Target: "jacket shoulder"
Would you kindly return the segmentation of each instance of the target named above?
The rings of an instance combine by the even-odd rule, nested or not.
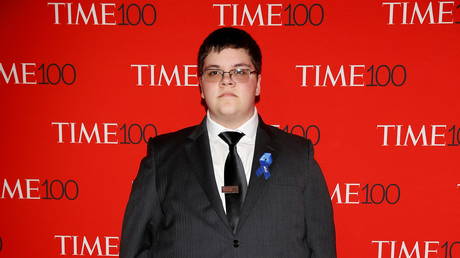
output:
[[[276,127],[267,125],[267,127],[274,140],[275,144],[280,147],[280,149],[287,153],[305,153],[309,157],[313,157],[313,145],[310,139],[305,138],[291,133],[286,132]]]
[[[159,147],[162,150],[173,149],[183,145],[186,141],[188,137],[199,125],[195,125],[181,129],[177,131],[172,132],[158,135],[154,137],[150,137],[147,144],[148,146],[148,152],[153,150],[158,151]]]

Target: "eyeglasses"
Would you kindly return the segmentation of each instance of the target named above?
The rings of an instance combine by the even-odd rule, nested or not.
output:
[[[233,69],[227,72],[222,71],[224,70],[211,69],[204,71],[202,75],[203,80],[207,81],[208,82],[219,82],[224,79],[224,74],[228,72],[230,79],[237,83],[243,83],[248,81],[250,77],[251,74],[256,73],[256,71],[252,71],[249,69],[244,69],[236,68],[238,69]]]

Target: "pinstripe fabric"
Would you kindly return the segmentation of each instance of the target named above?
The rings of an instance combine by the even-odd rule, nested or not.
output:
[[[336,257],[334,224],[331,205],[326,185],[321,171],[313,156],[312,142],[266,125],[260,119],[256,139],[256,144],[250,181],[237,230],[233,233],[224,212],[215,181],[206,129],[204,122],[200,125],[157,137],[149,140],[147,154],[141,162],[139,172],[133,184],[129,202],[126,209],[123,224],[120,254],[121,258],[179,257],[202,258],[208,257],[271,258],[332,258]],[[268,181],[255,175],[258,158],[265,152],[271,152],[274,161],[270,167],[271,177]]]

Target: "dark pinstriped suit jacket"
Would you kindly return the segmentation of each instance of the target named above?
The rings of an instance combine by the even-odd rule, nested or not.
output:
[[[313,156],[313,148],[310,141],[284,132],[266,124],[259,118],[251,177],[236,234],[232,233],[220,199],[215,181],[205,120],[200,125],[183,129],[179,131],[151,138],[148,143],[147,156],[142,160],[138,174],[134,181],[124,217],[120,251],[120,258],[174,258],[228,258],[314,258],[336,258],[334,222],[329,194],[321,171]],[[266,152],[271,153],[273,161],[269,169],[272,176],[267,180],[255,175],[259,158]]]

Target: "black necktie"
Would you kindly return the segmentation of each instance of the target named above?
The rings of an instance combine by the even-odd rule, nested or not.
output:
[[[241,208],[245,198],[247,187],[247,183],[243,165],[241,160],[237,152],[236,146],[238,142],[244,135],[243,133],[228,131],[219,134],[219,137],[223,139],[229,146],[229,153],[226,159],[224,171],[224,183],[225,187],[231,187],[238,186],[237,193],[233,192],[229,192],[225,193],[226,207],[226,213],[234,233],[238,224],[240,213]]]

